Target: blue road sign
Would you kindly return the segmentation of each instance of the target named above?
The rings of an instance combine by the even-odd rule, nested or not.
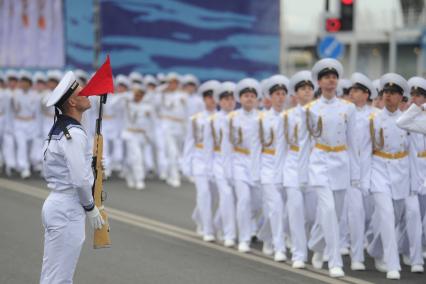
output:
[[[317,46],[317,52],[319,57],[322,58],[333,58],[338,59],[342,57],[344,53],[344,46],[341,42],[337,40],[335,36],[328,35],[323,38],[322,39]]]

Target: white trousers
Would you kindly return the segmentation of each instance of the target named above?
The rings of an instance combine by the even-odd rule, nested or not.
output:
[[[30,170],[30,162],[29,155],[30,143],[33,140],[28,138],[28,134],[23,131],[17,130],[15,133],[16,148],[17,170],[21,172],[24,171]]]
[[[180,158],[180,154],[182,151],[182,144],[181,138],[177,137],[173,135],[166,135],[165,147],[167,160],[168,170],[168,174],[167,174],[170,179],[179,180],[180,180],[179,167]]]
[[[255,232],[256,228],[256,214],[258,211],[258,209],[262,207],[262,203],[259,200],[259,194],[260,190],[246,182],[241,180],[235,180],[234,183],[235,183],[236,203],[236,216],[238,232],[238,242],[250,242],[252,236]]]
[[[347,212],[348,226],[350,239],[351,262],[364,262],[364,241],[366,221],[366,213],[364,207],[364,199],[363,194],[361,190],[357,188],[352,187],[346,192],[347,208]]]
[[[216,178],[215,180],[219,195],[219,199],[218,212],[220,216],[221,224],[221,229],[223,233],[224,240],[236,240],[236,220],[235,213],[236,215],[235,208],[235,198],[233,190],[228,181],[222,178]]]
[[[9,133],[5,133],[3,139],[3,150],[2,148],[5,164],[5,166],[10,169],[16,169],[17,165],[16,158],[16,148],[14,135]]]
[[[402,225],[401,224],[402,241],[400,246],[400,250],[404,255],[408,256],[412,265],[423,265],[422,246],[422,222],[421,217],[419,200],[418,195],[409,195],[404,201],[405,207],[405,211],[403,217],[401,221]]]
[[[76,196],[60,193],[52,192],[45,201],[42,211],[42,222],[45,230],[44,237],[44,251],[42,268],[40,280],[40,284],[73,283],[73,277],[74,273],[85,237],[85,213]]]
[[[298,187],[286,187],[288,217],[289,221],[289,227],[292,244],[292,261],[302,261],[306,262],[308,253],[307,250],[307,243],[308,235],[315,221],[317,206],[317,200],[316,193],[313,191],[302,192]]]
[[[425,247],[426,249],[426,195],[421,194],[418,196],[419,200],[420,208],[422,221],[423,231],[423,247]]]
[[[326,253],[329,257],[328,267],[330,268],[343,266],[342,259],[340,252],[339,221],[341,218],[343,211],[343,207],[346,190],[332,190],[328,187],[324,186],[316,186],[312,188],[316,191],[318,199],[317,212],[317,218],[311,232],[311,238],[309,241],[309,248],[315,252]]]
[[[144,161],[146,169],[146,171],[153,171],[155,167],[153,147],[151,143],[146,143],[144,146]]]
[[[399,256],[397,241],[396,228],[395,229],[396,222],[402,214],[404,205],[404,200],[392,200],[391,194],[385,193],[373,193],[375,204],[375,209],[373,216],[372,226],[374,231],[374,237],[367,250],[370,255],[374,258],[382,259],[386,263],[388,271],[395,270],[401,270]]]
[[[196,191],[196,207],[195,209],[199,215],[198,216],[201,222],[202,229],[203,231],[203,235],[214,235],[213,220],[213,191],[214,189],[207,176],[194,176]]]
[[[129,168],[129,173],[134,182],[138,183],[139,182],[143,182],[145,178],[144,155],[145,144],[142,140],[144,139],[138,139],[138,137],[134,137],[134,139],[125,139],[126,151],[126,157],[127,163],[126,163]]]
[[[103,152],[105,164],[105,170],[107,173],[111,173],[113,169],[114,170],[122,166],[124,148],[123,150],[123,142],[120,137],[115,137],[111,139],[104,137],[103,146]]]
[[[275,252],[285,252],[284,233],[285,204],[285,193],[283,187],[279,184],[262,184],[262,192],[264,208],[263,212],[264,222],[269,222],[270,227],[272,236],[272,244]]]

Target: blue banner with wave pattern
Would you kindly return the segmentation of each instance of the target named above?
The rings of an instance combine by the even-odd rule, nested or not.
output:
[[[114,73],[127,73],[135,69],[143,74],[174,71],[181,73],[192,73],[203,79],[238,80],[245,77],[250,76],[260,79],[278,72],[279,60],[279,0],[220,0],[216,1],[204,0],[101,0],[102,41],[103,58],[108,52],[111,56]]]

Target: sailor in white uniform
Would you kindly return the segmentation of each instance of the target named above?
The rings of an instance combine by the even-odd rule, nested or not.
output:
[[[261,230],[259,236],[264,242],[264,248],[263,252],[267,254],[274,254],[274,260],[278,262],[282,262],[287,260],[284,238],[285,202],[285,198],[284,189],[282,183],[282,165],[283,156],[281,156],[282,152],[277,149],[278,142],[277,137],[280,114],[284,109],[288,91],[289,82],[288,78],[282,75],[275,75],[266,80],[264,94],[271,102],[271,109],[259,112],[257,128],[258,134],[258,142],[261,146],[260,153],[256,154],[260,159],[260,180],[262,191],[264,214],[265,221]],[[270,231],[271,236],[271,240],[266,237],[261,237],[264,230]],[[272,243],[272,250],[268,249],[268,243]]]
[[[211,162],[211,156],[207,155],[208,151],[205,144],[205,129],[207,128],[208,118],[216,112],[216,103],[213,94],[220,85],[219,81],[213,80],[204,82],[200,87],[200,92],[203,97],[206,110],[195,114],[190,117],[187,129],[188,131],[185,139],[182,163],[182,170],[184,175],[193,179],[195,183],[196,191],[196,206],[194,212],[193,219],[202,230],[203,240],[207,242],[211,242],[215,240],[215,233],[213,223],[213,198],[215,189],[212,180],[212,172],[210,168]]]
[[[300,140],[299,142],[301,120],[304,115],[303,111],[303,107],[312,101],[314,96],[314,86],[311,73],[310,71],[300,71],[291,78],[289,88],[289,93],[291,97],[296,98],[297,106],[281,113],[278,126],[277,139],[277,146],[278,156],[282,157],[281,165],[282,177],[282,182],[286,192],[287,200],[286,206],[288,211],[289,227],[292,244],[292,268],[304,269],[308,254],[307,249],[307,239],[315,220],[316,210],[316,192],[308,187],[301,187],[299,179],[299,166]]]
[[[20,78],[19,84],[21,88],[12,98],[12,106],[14,125],[14,135],[16,143],[17,164],[17,168],[22,178],[28,178],[31,174],[29,150],[38,132],[33,130],[37,128],[38,117],[40,114],[40,98],[31,87],[32,87],[32,75],[26,71],[19,72]]]
[[[43,163],[45,177],[48,187],[51,191],[43,205],[42,214],[42,221],[44,228],[44,251],[42,268],[40,280],[40,284],[67,283],[73,283],[73,277],[85,236],[85,214],[89,220],[93,228],[100,229],[104,223],[98,209],[94,204],[92,195],[93,175],[91,167],[91,152],[86,134],[80,123],[83,112],[90,108],[90,102],[87,97],[77,96],[81,89],[78,85],[75,75],[69,70],[59,84],[47,99],[46,107],[56,106],[57,112],[57,119],[50,132],[43,149],[44,158]],[[63,114],[58,114],[60,109]]]
[[[188,115],[188,100],[186,94],[179,90],[180,76],[175,73],[169,73],[167,76],[167,83],[166,87],[162,92],[161,97],[162,101],[161,106],[161,116],[162,127],[165,137],[165,150],[168,168],[166,181],[171,187],[175,188],[180,187],[181,183],[180,170],[179,166],[183,149],[183,143],[186,136]]]
[[[5,106],[4,109],[5,113],[4,116],[4,120],[3,147],[3,154],[5,165],[5,172],[7,176],[11,175],[13,170],[16,170],[17,166],[16,153],[16,146],[14,136],[14,123],[13,114],[12,99],[20,90],[18,87],[18,81],[19,75],[17,71],[11,70],[7,70],[5,75],[7,82],[7,87],[3,94],[4,96],[3,101]]]
[[[410,146],[409,150],[410,170],[410,183],[411,181],[410,195],[406,200],[409,204],[405,209],[410,211],[406,213],[410,220],[406,219],[406,223],[402,232],[404,241],[402,249],[404,254],[404,263],[411,266],[411,272],[423,272],[422,243],[422,237],[426,231],[426,219],[424,218],[426,207],[426,190],[425,183],[426,161],[426,134],[419,133],[413,123],[415,117],[417,113],[416,109],[420,108],[426,101],[426,79],[419,77],[413,77],[408,82],[409,87],[411,94],[412,105],[397,121],[397,125],[402,128],[410,131],[409,140]],[[420,228],[421,218],[423,221],[423,230]]]
[[[224,137],[225,132],[227,127],[226,118],[229,113],[235,109],[235,102],[234,93],[236,84],[228,81],[222,83],[214,92],[215,101],[219,104],[220,110],[208,117],[208,121],[205,128],[204,135],[204,144],[206,148],[206,154],[212,162],[208,169],[213,175],[213,179],[216,185],[218,192],[219,199],[218,210],[218,217],[215,221],[215,225],[218,231],[222,233],[225,247],[231,247],[235,246],[235,242],[237,235],[236,230],[235,201],[234,192],[232,186],[232,180],[226,177],[224,165],[230,157],[232,149]]]
[[[314,65],[312,72],[312,80],[317,80],[321,91],[321,97],[304,107],[306,113],[302,119],[301,134],[300,172],[299,177],[303,186],[314,186],[318,196],[318,206],[317,221],[313,228],[309,246],[315,253],[312,259],[313,266],[318,269],[322,267],[324,253],[329,256],[328,266],[330,277],[343,277],[344,273],[342,269],[343,264],[340,252],[339,221],[342,216],[345,192],[351,184],[359,183],[360,178],[359,167],[359,158],[356,153],[355,116],[355,107],[352,103],[336,98],[336,91],[338,80],[343,75],[343,66],[336,60],[327,58],[319,61]]]
[[[256,234],[257,225],[256,220],[260,212],[262,206],[261,199],[259,168],[258,159],[255,155],[259,153],[260,143],[257,142],[258,132],[256,131],[258,122],[257,118],[259,114],[256,108],[258,103],[258,99],[262,96],[260,86],[257,80],[251,78],[247,78],[242,80],[238,83],[234,94],[237,101],[241,103],[242,108],[230,113],[227,118],[227,130],[224,137],[231,145],[232,150],[230,159],[225,164],[225,173],[228,178],[232,178],[235,187],[236,199],[236,216],[238,232],[238,251],[245,253],[250,252],[250,247],[251,237]]]
[[[370,187],[371,168],[370,166],[369,157],[371,154],[371,149],[368,144],[370,140],[369,126],[369,117],[376,109],[368,105],[368,100],[374,100],[377,96],[377,92],[371,80],[362,73],[354,73],[351,77],[350,98],[356,107],[356,115],[357,151],[360,161],[360,183],[354,185],[349,188],[346,194],[346,206],[350,239],[351,261],[351,270],[365,270],[364,259],[364,238],[366,230],[366,220],[371,218],[372,210],[370,205],[371,197],[369,193]]]
[[[141,190],[145,188],[145,178],[147,170],[145,166],[145,161],[144,157],[146,152],[144,148],[151,145],[154,135],[154,129],[157,123],[157,120],[154,106],[144,101],[146,90],[142,84],[135,83],[132,86],[133,97],[125,101],[125,114],[124,125],[122,133],[122,137],[125,142],[127,152],[126,155],[127,167],[130,169],[126,176],[127,185],[131,188],[136,188],[136,190]]]
[[[408,213],[414,213],[408,198],[410,194],[409,147],[409,132],[398,127],[396,121],[401,115],[399,108],[403,95],[409,96],[408,82],[400,75],[393,73],[389,73],[381,76],[380,83],[383,92],[385,107],[384,109],[370,116],[370,147],[372,153],[371,158],[371,191],[373,195],[375,208],[373,216],[374,230],[375,237],[368,247],[369,254],[375,258],[375,265],[378,270],[386,273],[387,279],[399,279],[401,270],[399,258],[398,241],[398,228],[403,222],[404,214],[408,224],[410,222]]]

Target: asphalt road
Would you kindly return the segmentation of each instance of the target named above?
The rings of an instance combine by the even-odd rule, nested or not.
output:
[[[201,241],[194,232],[194,226],[190,218],[194,206],[195,188],[186,182],[180,189],[172,189],[159,181],[148,181],[146,190],[140,192],[126,188],[124,182],[118,179],[112,179],[106,182],[105,188],[108,193],[107,207],[110,214],[112,248],[100,250],[91,249],[92,231],[87,227],[86,240],[75,275],[75,283],[162,283],[319,283],[387,283],[384,273],[375,272],[370,258],[367,262],[368,271],[354,273],[349,270],[349,259],[345,257],[345,271],[348,277],[338,280],[328,278],[326,270],[317,271],[311,268],[295,271],[287,264],[275,263],[257,251],[250,254],[240,254],[234,249],[226,249],[218,244],[208,244]],[[43,199],[47,194],[44,181],[36,178],[24,181],[16,178],[8,179],[0,176],[0,283],[37,283],[39,278],[43,249],[43,233],[40,215]],[[400,283],[426,283],[426,274],[411,274],[405,266]]]

